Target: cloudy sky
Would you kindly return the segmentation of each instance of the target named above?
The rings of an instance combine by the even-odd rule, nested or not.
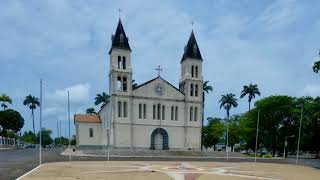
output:
[[[204,61],[204,78],[209,81],[214,90],[207,98],[205,112],[206,116],[224,117],[225,111],[219,109],[218,102],[221,95],[227,93],[234,93],[239,96],[242,86],[251,82],[257,83],[262,93],[261,98],[271,95],[316,96],[320,94],[320,77],[312,72],[312,64],[318,57],[317,52],[320,47],[320,1],[316,0],[303,1],[287,0],[239,0],[177,1],[165,0],[152,2],[148,0],[118,1],[94,0],[90,1],[48,0],[44,1],[30,0],[0,0],[0,93],[5,93],[13,98],[13,104],[9,106],[20,111],[26,122],[24,130],[32,130],[31,111],[22,105],[24,97],[29,94],[39,97],[39,79],[43,78],[43,125],[52,130],[56,136],[56,121],[62,122],[63,134],[67,132],[67,90],[71,92],[71,114],[84,112],[86,108],[93,107],[94,98],[97,93],[108,90],[108,52],[111,42],[111,36],[115,31],[119,15],[117,9],[122,8],[121,18],[132,49],[133,78],[140,84],[156,76],[155,66],[159,63],[164,69],[162,77],[178,87],[180,71],[180,60],[192,28],[190,21],[196,22],[193,27]],[[232,113],[241,113],[247,109],[247,99],[239,99],[239,107],[232,110]],[[36,129],[39,128],[39,111],[36,110]],[[72,122],[72,133],[74,128]]]

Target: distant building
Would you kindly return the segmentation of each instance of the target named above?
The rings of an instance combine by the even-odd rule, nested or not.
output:
[[[83,115],[77,114],[74,116],[76,131],[77,145],[81,147],[99,147],[109,145],[116,148],[129,148],[160,149],[164,150],[173,149],[178,149],[182,150],[191,149],[200,149],[201,133],[201,121],[203,112],[202,103],[203,87],[202,64],[203,60],[193,31],[192,31],[180,62],[181,66],[181,74],[178,88],[161,77],[160,75],[161,67],[156,68],[159,72],[158,76],[136,87],[132,86],[132,77],[133,71],[130,46],[120,18],[118,24],[115,35],[112,35],[112,45],[109,52],[110,57],[109,86],[110,102],[103,106],[97,115]],[[171,63],[174,64],[179,62],[177,61]]]

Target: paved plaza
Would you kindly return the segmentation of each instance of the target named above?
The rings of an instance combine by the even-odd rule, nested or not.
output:
[[[231,162],[197,162],[159,161],[108,161],[79,161],[71,163],[67,162],[47,163],[22,178],[22,179],[27,180],[44,179],[48,180],[59,179],[66,179],[70,180],[77,179],[120,179],[141,180],[145,179],[160,180],[170,179],[179,180],[204,180],[208,179],[225,180],[239,180],[250,179],[273,180],[309,180],[320,179],[320,171],[317,169],[309,167],[284,164],[262,163],[251,163],[245,162],[241,163]]]

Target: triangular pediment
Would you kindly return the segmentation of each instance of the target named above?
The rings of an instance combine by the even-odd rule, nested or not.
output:
[[[133,95],[136,96],[154,98],[174,99],[183,100],[184,98],[184,94],[177,88],[173,85],[167,81],[160,77],[157,77],[138,86],[133,90]]]

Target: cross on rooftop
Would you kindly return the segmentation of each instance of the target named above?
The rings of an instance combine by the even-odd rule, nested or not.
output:
[[[118,10],[119,14],[119,18],[121,18],[121,14],[122,10],[119,8]]]
[[[160,77],[161,70],[162,72],[163,70],[160,65],[157,65],[157,69],[156,67],[155,70],[158,71],[158,77]]]

